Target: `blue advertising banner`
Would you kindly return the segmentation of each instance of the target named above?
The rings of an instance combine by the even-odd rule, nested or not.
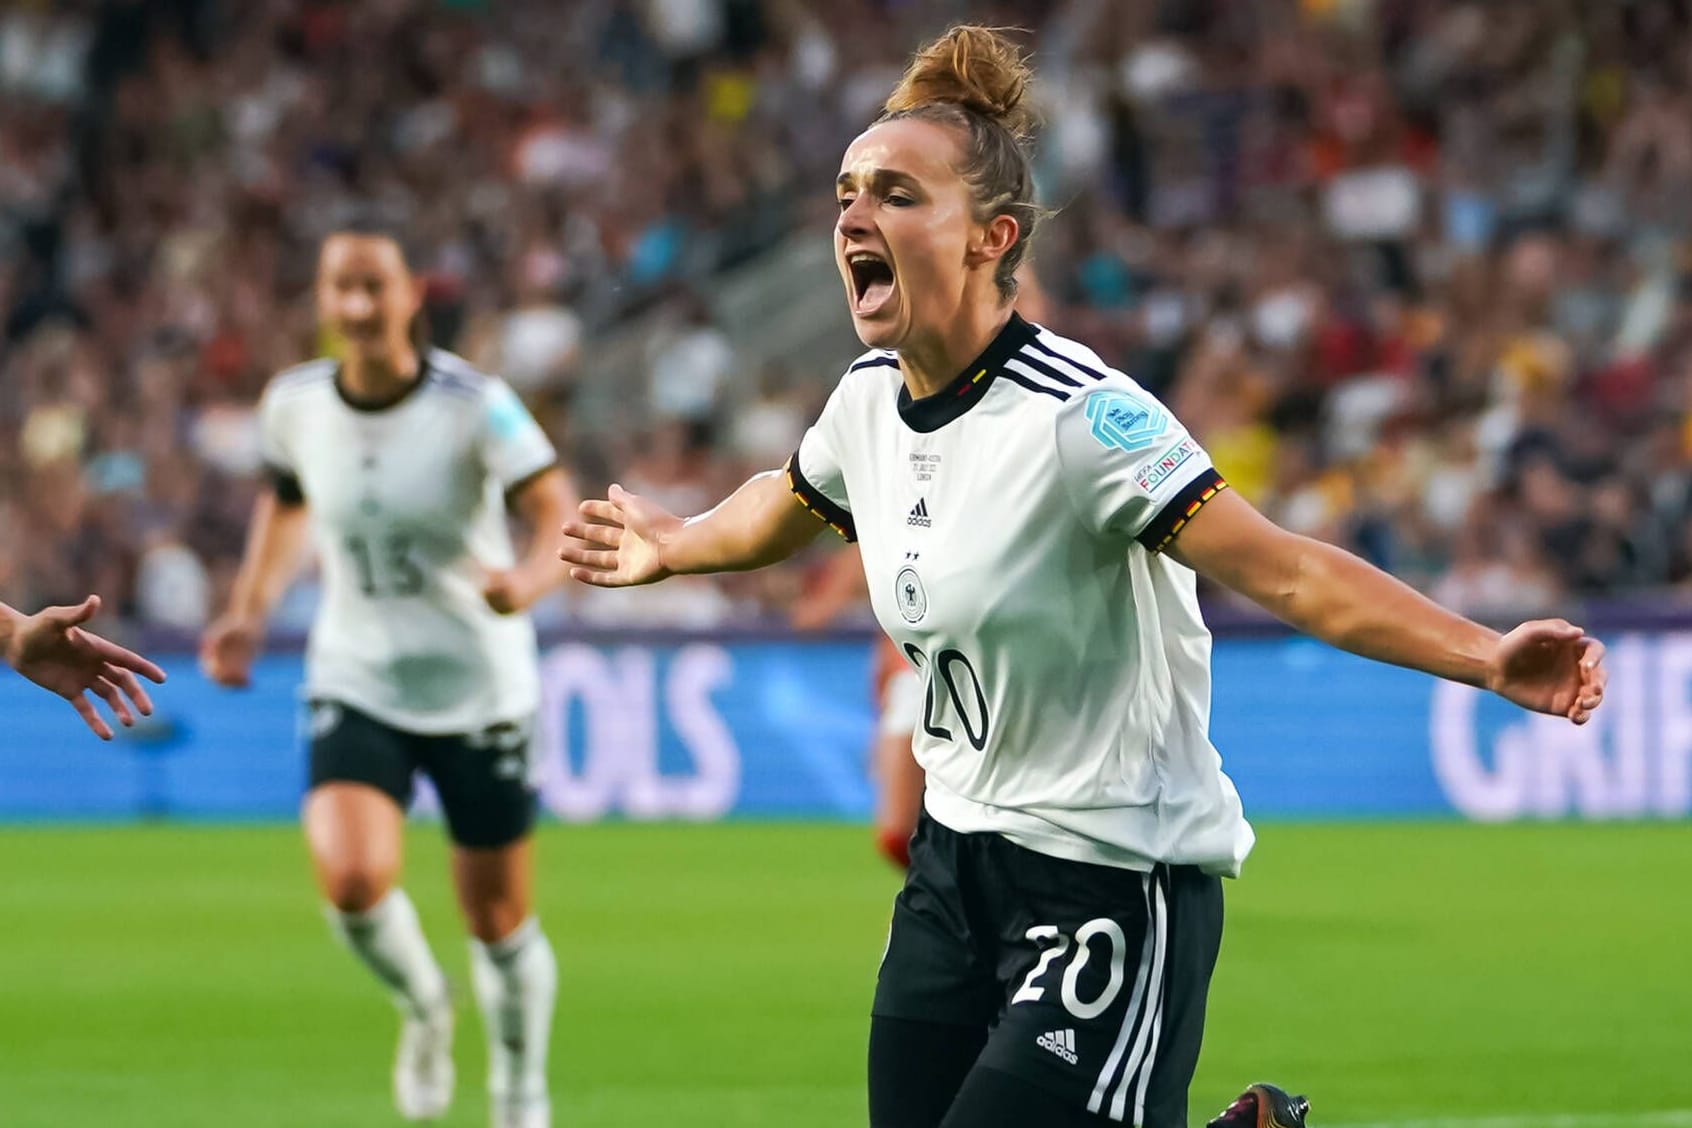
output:
[[[1485,694],[1376,664],[1297,638],[1225,639],[1216,643],[1212,734],[1252,816],[1260,818],[1457,817],[1476,819],[1683,817],[1692,812],[1692,631],[1645,632],[1612,639],[1610,699],[1588,727],[1525,714]],[[867,818],[872,802],[865,757],[872,730],[868,646],[860,640],[738,641],[698,637],[639,644],[563,643],[543,654],[544,705],[537,729],[542,799],[549,812],[568,820],[757,817]],[[297,808],[304,773],[298,655],[262,660],[252,690],[231,693],[208,685],[185,658],[166,662],[172,681],[155,694],[160,713],[141,729],[106,745],[87,735],[66,706],[11,676],[0,677],[0,819],[286,818]]]

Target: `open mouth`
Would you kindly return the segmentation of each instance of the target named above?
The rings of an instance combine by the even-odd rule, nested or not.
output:
[[[854,311],[860,315],[870,315],[879,310],[893,293],[894,273],[892,267],[882,258],[872,252],[854,252],[846,258],[853,285]]]

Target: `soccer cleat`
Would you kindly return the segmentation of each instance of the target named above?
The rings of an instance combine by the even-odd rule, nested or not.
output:
[[[1291,1096],[1276,1086],[1264,1083],[1258,1083],[1251,1086],[1220,1115],[1209,1122],[1206,1128],[1306,1128],[1306,1117],[1309,1111],[1309,1102],[1304,1096]]]
[[[491,1128],[551,1128],[550,1101],[545,1097],[533,1098],[528,1100],[514,1099],[502,1099],[494,1097],[491,1104]]]
[[[393,1073],[393,1089],[396,1108],[403,1118],[413,1121],[433,1120],[442,1117],[451,1105],[455,1080],[452,1052],[453,1014],[450,1002],[444,999],[424,1017],[407,1016],[403,1019]]]

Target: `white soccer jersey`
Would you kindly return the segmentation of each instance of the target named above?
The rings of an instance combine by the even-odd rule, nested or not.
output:
[[[259,411],[264,456],[284,500],[306,501],[322,564],[323,596],[307,649],[307,692],[344,702],[402,730],[428,734],[468,732],[528,715],[539,706],[536,636],[527,615],[499,616],[480,595],[486,569],[510,567],[515,560],[503,503],[508,492],[554,464],[557,456],[547,437],[508,385],[442,350],[429,350],[419,379],[399,401],[377,408],[349,403],[338,386],[336,361],[316,360],[278,374],[264,392]]]
[[[1204,451],[1161,404],[1087,348],[1014,316],[984,354],[941,393],[912,402],[892,351],[873,350],[851,366],[789,464],[790,483],[801,500],[846,536],[859,538],[873,607],[880,623],[927,680],[925,711],[914,737],[915,755],[927,773],[926,808],[937,821],[959,832],[993,831],[1045,855],[1143,870],[1160,861],[1235,875],[1255,839],[1208,735],[1210,635],[1199,614],[1194,573],[1159,553],[1195,511],[1225,486]]]

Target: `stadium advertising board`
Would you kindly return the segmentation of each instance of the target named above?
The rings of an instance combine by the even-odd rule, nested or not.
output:
[[[1482,693],[1376,665],[1300,639],[1231,639],[1216,643],[1213,735],[1251,813],[1256,818],[1680,818],[1692,812],[1692,632],[1635,632],[1612,638],[1610,701],[1585,728],[1522,713]],[[858,641],[730,641],[698,636],[638,645],[567,642],[546,650],[543,661],[544,704],[534,751],[544,807],[561,819],[865,818],[872,802],[864,755],[872,733],[867,646]],[[296,810],[303,773],[298,656],[265,658],[248,693],[226,693],[204,683],[186,658],[170,662],[171,683],[156,695],[160,713],[145,728],[108,746],[88,738],[64,706],[11,678],[0,681],[0,819],[286,818]]]

